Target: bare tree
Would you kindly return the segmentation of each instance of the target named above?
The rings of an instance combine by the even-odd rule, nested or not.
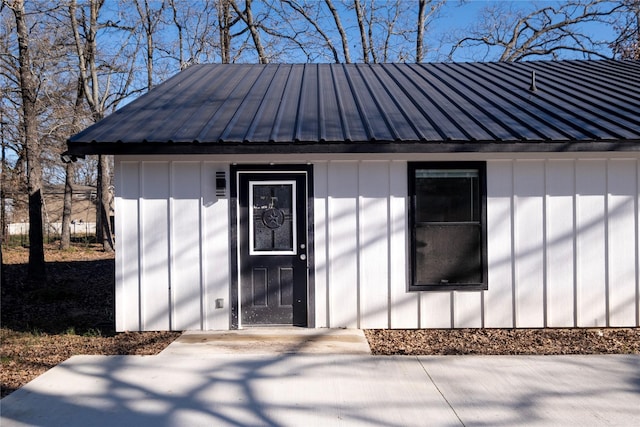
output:
[[[429,22],[445,4],[445,0],[419,0],[418,9],[417,36],[416,34],[416,50],[415,59],[418,64],[424,60],[424,36]]]
[[[79,75],[83,85],[83,92],[94,121],[98,121],[104,118],[108,109],[115,109],[120,101],[131,94],[129,90],[133,82],[135,67],[135,52],[125,54],[126,45],[121,46],[120,50],[114,54],[114,58],[124,61],[128,60],[129,64],[120,65],[112,61],[103,64],[99,64],[97,37],[98,31],[101,27],[98,21],[98,16],[105,0],[88,0],[87,11],[83,8],[78,9],[76,0],[70,0],[68,8],[71,28],[77,54]],[[109,215],[111,203],[110,175],[110,160],[109,156],[99,155],[98,159],[97,180],[97,199],[96,234],[105,251],[114,251],[114,244]],[[113,80],[116,75],[121,76],[118,88],[112,88]],[[105,74],[105,81],[101,81],[101,74]],[[83,33],[79,32],[82,27]]]
[[[230,39],[228,28],[235,23],[232,19],[227,0],[201,0],[195,8],[192,0],[167,0],[170,16],[167,20],[170,24],[163,28],[168,31],[173,26],[177,37],[172,37],[173,42],[163,44],[157,49],[163,51],[168,57],[177,61],[181,70],[195,63],[219,61],[223,63],[229,63]],[[236,22],[239,17],[235,17]]]
[[[0,164],[0,255],[1,257],[2,249],[8,230],[6,198],[5,179],[8,172],[6,154],[6,145],[4,129],[5,126],[3,110],[4,110],[3,105],[0,104],[0,147],[1,151]],[[0,257],[0,270],[2,267],[2,261]]]
[[[396,0],[392,2],[383,3],[371,2],[368,24],[368,30],[370,51],[374,62],[406,62],[411,56],[406,42],[414,38],[413,34],[418,32],[413,18],[415,4],[400,0]],[[434,6],[431,13],[425,16],[423,27],[427,25],[427,19],[437,10]]]
[[[354,0],[354,8],[358,24],[359,31],[362,50],[363,60],[365,64],[369,64],[369,55],[370,51],[369,46],[367,40],[367,32],[365,28],[364,20],[365,20],[364,16],[365,12],[359,0]]]
[[[341,63],[338,52],[333,43],[333,42],[327,33],[322,27],[318,19],[311,16],[309,12],[314,6],[306,5],[294,0],[282,0],[282,4],[286,5],[299,15],[314,28],[330,51],[335,63]],[[318,7],[321,3],[314,2]]]
[[[29,252],[28,275],[29,281],[36,283],[44,281],[46,277],[43,242],[42,191],[41,145],[38,135],[37,100],[38,83],[33,73],[29,29],[30,25],[27,21],[23,0],[3,0],[3,6],[7,7],[12,11],[15,18],[16,31],[18,42],[18,55],[20,88],[22,105],[22,122],[24,133],[24,145],[26,153],[27,167],[27,186],[29,205]]]
[[[229,3],[238,15],[246,25],[251,35],[256,51],[258,55],[259,63],[264,64],[268,63],[269,61],[263,46],[258,29],[259,26],[256,23],[254,19],[252,7],[252,0],[245,0],[245,6],[244,11],[240,10],[235,0],[228,0]]]
[[[640,0],[626,0],[622,2],[624,6],[621,10],[620,17],[614,24],[614,29],[618,35],[616,39],[610,44],[615,58],[631,60],[640,60]]]
[[[422,62],[423,58],[423,49],[425,24],[425,15],[427,0],[419,0],[418,17],[418,26],[416,41],[416,63]]]
[[[61,230],[60,249],[64,250],[70,248],[71,238],[71,221],[73,197],[73,186],[76,173],[76,161],[67,161],[65,165],[65,187],[63,205],[62,221]],[[80,131],[79,127],[82,105],[84,97],[83,91],[84,87],[82,79],[78,78],[75,103],[72,116],[71,133]]]
[[[219,32],[221,59],[223,63],[231,63],[231,28],[240,18],[233,19],[230,10],[230,4],[228,0],[218,0],[218,12]]]
[[[500,61],[519,61],[533,56],[557,58],[570,52],[577,52],[586,57],[606,57],[602,49],[607,42],[595,39],[588,34],[582,25],[593,22],[608,23],[613,15],[623,7],[622,3],[614,3],[601,0],[572,0],[556,6],[550,5],[527,13],[521,9],[516,10],[508,9],[506,3],[486,9],[483,18],[477,26],[467,30],[468,36],[462,38],[453,45],[448,58],[454,61],[456,52],[463,47],[486,47],[485,59],[496,59]]]
[[[89,17],[87,22],[84,10],[81,10],[82,26],[85,31],[85,42],[81,38],[78,20],[76,0],[71,0],[69,7],[70,22],[74,37],[77,53],[80,79],[83,86],[83,93],[92,113],[94,121],[100,121],[104,116],[108,90],[101,95],[98,69],[96,57],[97,51],[96,39],[98,28],[98,14],[104,0],[89,0]],[[114,251],[113,239],[108,218],[109,203],[108,178],[109,163],[105,156],[99,156],[97,176],[97,188],[98,192],[96,222],[96,233],[98,241],[102,243],[104,251]]]
[[[146,56],[145,61],[147,73],[147,90],[150,90],[153,86],[153,79],[154,75],[153,71],[154,59],[154,52],[155,46],[154,41],[154,37],[158,29],[158,25],[160,24],[163,11],[166,5],[164,1],[161,2],[157,9],[153,9],[150,5],[148,0],[143,0],[142,5],[140,0],[135,0],[134,2],[140,19],[140,23],[139,27],[142,29],[145,40],[146,52]]]
[[[338,12],[331,0],[325,0],[325,3],[329,9],[332,15],[337,29],[340,35],[341,40],[343,49],[343,53],[345,58],[345,63],[351,63],[349,48],[348,38],[345,30],[343,26]]]

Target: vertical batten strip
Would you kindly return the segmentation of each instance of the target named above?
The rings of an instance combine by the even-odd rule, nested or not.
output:
[[[173,247],[174,215],[174,187],[173,183],[174,175],[174,161],[168,161],[168,192],[169,196],[168,200],[167,213],[168,217],[167,224],[167,255],[168,261],[167,265],[168,271],[168,314],[169,330],[173,330],[175,327],[176,312],[175,314],[175,291],[173,288],[173,284],[177,282],[173,276],[175,269],[175,260],[172,245]]]
[[[451,328],[457,328],[458,326],[456,323],[456,315],[455,317],[456,310],[456,301],[455,296],[456,292],[455,291],[451,291],[449,292],[450,308],[450,322]]]
[[[145,209],[145,183],[144,179],[145,167],[145,162],[141,161],[139,169],[140,182],[139,213],[138,219],[139,221],[139,251],[140,255],[139,260],[140,264],[139,273],[139,301],[140,330],[142,331],[146,330],[146,314],[144,297],[145,285],[145,253],[144,249],[145,233],[143,226],[143,218]]]
[[[361,271],[361,248],[362,250],[361,240],[362,234],[360,228],[361,224],[361,220],[360,216],[361,212],[360,202],[361,204],[360,181],[360,171],[361,161],[357,161],[355,164],[355,181],[356,192],[355,215],[356,248],[355,252],[356,264],[356,285],[357,289],[356,294],[356,326],[359,330],[362,326],[362,309],[361,280],[362,276]]]
[[[640,328],[640,158],[636,163],[636,180],[637,184],[635,198],[635,250],[635,256],[636,262],[635,266],[636,282],[636,292],[635,296],[636,308],[636,326]]]
[[[604,190],[605,188],[603,204],[604,202],[604,211],[603,215],[604,223],[604,282],[605,289],[604,293],[605,301],[604,312],[605,318],[605,326],[610,327],[610,288],[609,283],[610,275],[610,260],[609,256],[610,238],[610,220],[610,213],[609,209],[610,205],[611,191],[609,176],[610,166],[610,159],[604,161]]]
[[[387,216],[386,231],[387,238],[386,245],[386,255],[387,275],[386,279],[387,283],[387,296],[386,300],[387,310],[386,328],[391,328],[392,322],[392,267],[392,244],[393,234],[394,218],[392,212],[392,176],[393,170],[391,161],[387,161],[386,166],[387,189],[386,206],[386,218]]]
[[[143,237],[142,221],[143,203],[144,198],[143,193],[143,162],[137,162],[138,188],[137,211],[137,223],[138,231],[137,246],[137,257],[138,261],[137,270],[137,302],[138,314],[137,318],[138,322],[138,330],[144,330],[143,303],[142,303],[143,263],[143,256],[142,243],[144,242]]]
[[[636,291],[635,295],[636,311],[636,326],[640,328],[640,158],[636,162],[636,182],[637,182],[635,198],[635,261],[636,261],[635,265]]]
[[[516,280],[517,276],[516,271],[516,253],[515,208],[515,163],[512,159],[510,163],[511,168],[510,173],[511,186],[510,205],[510,225],[511,239],[510,243],[511,255],[510,259],[511,269],[511,280],[512,288],[511,292],[512,300],[512,324],[514,328],[520,327],[517,321],[518,317],[517,292],[517,284]]]
[[[543,189],[542,200],[542,277],[542,309],[543,327],[548,328],[548,308],[547,304],[548,298],[548,248],[547,231],[548,227],[547,220],[548,216],[547,215],[548,206],[547,206],[549,190],[548,186],[547,177],[548,160],[543,161],[542,180]]]
[[[198,234],[199,238],[198,247],[199,269],[198,274],[200,281],[200,330],[208,330],[209,309],[209,297],[206,285],[205,266],[204,268],[205,260],[204,252],[205,241],[204,236],[206,235],[203,208],[204,210],[204,191],[206,184],[204,170],[205,172],[204,161],[198,161],[200,181],[200,193],[198,199]],[[213,183],[209,183],[209,187],[213,185]],[[228,194],[227,190],[224,191]]]
[[[578,242],[578,199],[578,165],[577,161],[574,161],[573,168],[573,228],[572,232],[573,246],[573,321],[573,327],[577,327],[579,319],[578,312],[578,276],[579,272],[578,265],[578,257],[579,253]]]

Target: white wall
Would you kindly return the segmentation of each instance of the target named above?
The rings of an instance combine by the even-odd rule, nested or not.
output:
[[[472,154],[395,156],[391,159],[372,155],[365,161],[348,154],[334,160],[325,155],[261,157],[188,156],[149,161],[141,157],[118,157],[116,162],[117,294],[116,308],[117,330],[190,329],[228,329],[230,292],[228,198],[217,199],[214,193],[215,171],[228,171],[232,161],[310,163],[314,165],[315,319],[310,320],[317,327],[392,328],[531,327],[576,327],[639,326],[640,229],[639,224],[640,154],[582,154],[581,158],[571,154],[513,156]],[[460,292],[407,292],[408,236],[407,161],[458,160],[487,160],[488,215],[488,290]],[[224,309],[215,309],[216,298],[224,298]]]
[[[569,158],[565,155],[517,160],[506,158],[487,159],[488,213],[488,290],[460,292],[407,292],[407,182],[405,161],[328,161],[315,163],[316,277],[317,327],[397,328],[438,328],[491,327],[505,328],[638,326],[639,294],[639,252],[638,201],[640,168],[637,154],[628,158]],[[434,160],[428,156],[414,156],[414,160]],[[453,160],[439,155],[437,160]]]
[[[141,161],[116,158],[116,330],[146,330],[225,329],[229,328],[229,268],[228,199],[215,197],[215,171],[228,171],[228,164],[203,161]],[[215,299],[224,298],[224,307],[215,309]]]

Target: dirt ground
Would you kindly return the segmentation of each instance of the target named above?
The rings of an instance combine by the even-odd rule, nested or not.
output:
[[[19,247],[3,250],[3,267],[4,279],[1,286],[0,377],[1,397],[5,396],[71,356],[80,354],[105,355],[156,355],[181,334],[176,332],[114,333],[114,255],[101,251],[98,246],[84,245],[74,247],[67,251],[59,251],[52,245],[45,249],[45,258],[47,262],[47,283],[34,286],[26,282],[26,265],[29,250]]]
[[[52,245],[45,249],[48,282],[34,287],[25,282],[28,250],[20,247],[3,250],[4,278],[1,288],[0,370],[1,396],[5,396],[74,354],[114,355],[156,355],[181,334],[177,332],[114,333],[114,255],[104,252],[97,246],[81,245],[62,252]],[[531,329],[525,330],[471,329],[449,330],[365,330],[373,355],[452,355],[473,354],[477,355],[634,353],[640,355],[640,328],[621,329]]]

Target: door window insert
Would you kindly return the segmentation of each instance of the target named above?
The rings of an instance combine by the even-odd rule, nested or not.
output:
[[[281,181],[249,181],[249,242],[251,255],[295,255],[297,246],[296,223],[296,182],[292,180]]]

